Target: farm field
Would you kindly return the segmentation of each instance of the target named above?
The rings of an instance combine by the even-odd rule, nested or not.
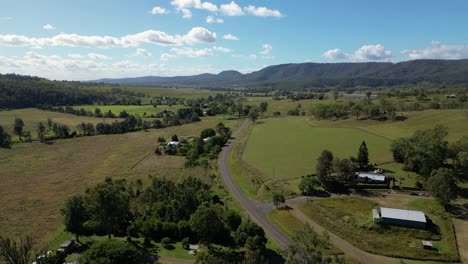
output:
[[[110,119],[91,117],[78,116],[70,114],[54,112],[50,111],[45,111],[33,108],[26,108],[28,109],[6,110],[0,111],[0,125],[4,127],[8,131],[12,131],[14,123],[15,117],[22,118],[25,124],[24,131],[31,131],[34,139],[36,136],[36,126],[38,122],[42,122],[46,124],[48,118],[50,118],[55,122],[64,124],[69,126],[73,131],[77,125],[82,122],[89,122],[94,124],[105,121]],[[112,122],[120,119],[113,119],[108,122]],[[16,137],[11,133],[14,140]]]
[[[298,206],[300,210],[314,221],[357,247],[372,253],[389,256],[440,261],[457,261],[458,257],[454,233],[450,217],[435,201],[429,198],[416,198],[406,195],[395,195],[391,196],[375,198],[363,198],[351,196],[343,196],[324,199],[317,199],[312,202],[301,201]],[[379,227],[372,222],[371,209],[377,206],[391,206],[406,209],[419,210],[424,212],[438,227],[440,233],[423,230],[395,226]],[[438,251],[430,251],[422,249],[421,240],[431,240]]]
[[[335,156],[342,158],[348,158],[353,155],[356,155],[359,147],[363,140],[365,140],[369,150],[371,163],[380,163],[391,162],[392,158],[389,147],[391,141],[385,138],[362,130],[351,128],[341,128],[313,127],[302,117],[287,117],[289,118],[266,119],[254,125],[243,153],[242,159],[259,169],[261,172],[269,178],[278,179],[294,179],[314,172],[317,160],[322,150],[327,149],[334,152]]]
[[[154,150],[157,145],[156,140],[159,136],[169,137],[175,134],[182,138],[186,137],[197,136],[202,129],[215,126],[219,122],[223,122],[234,130],[238,125],[238,119],[229,121],[216,117],[205,119],[201,122],[158,130],[152,129],[147,132],[136,132],[124,134],[83,137],[56,141],[50,145],[42,144],[38,142],[30,143],[14,144],[11,149],[0,149],[0,194],[0,233],[5,236],[12,237],[19,234],[32,236],[39,246],[44,246],[51,242],[57,234],[57,228],[61,229],[62,216],[59,211],[66,197],[81,192],[107,177],[124,178],[132,182],[140,177],[144,182],[148,179],[148,175],[177,179],[181,177],[190,175],[202,177],[207,177],[212,174],[211,169],[205,170],[199,168],[191,169],[184,169],[183,164],[186,158],[177,156],[158,156],[154,154]]]
[[[78,109],[82,108],[86,110],[94,111],[95,108],[99,108],[102,112],[106,112],[110,110],[116,115],[123,111],[125,111],[130,114],[142,117],[149,116],[152,114],[156,114],[164,110],[168,110],[175,111],[183,107],[184,106],[178,105],[169,106],[165,105],[158,105],[156,108],[151,105],[79,105],[74,107],[74,109]]]
[[[438,124],[446,126],[449,128],[448,141],[457,141],[460,137],[468,135],[468,119],[464,110],[426,110],[424,111],[406,112],[402,114],[408,118],[406,121],[386,121],[384,122],[372,120],[357,120],[354,118],[350,118],[343,120],[332,121],[326,120],[317,120],[312,118],[308,119],[310,123],[315,126],[338,127],[354,127],[361,128],[381,135],[393,139],[410,136],[417,130],[432,128]]]

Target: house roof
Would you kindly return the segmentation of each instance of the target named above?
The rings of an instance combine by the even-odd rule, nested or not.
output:
[[[169,145],[178,145],[181,143],[177,141],[172,141],[167,144]]]
[[[358,177],[363,178],[367,178],[376,181],[384,181],[386,180],[386,176],[381,174],[364,173],[360,173],[359,172]]]
[[[384,218],[398,219],[402,220],[426,223],[426,218],[424,213],[419,211],[407,210],[390,208],[386,208],[382,207],[383,208],[380,208],[381,213],[381,217]]]

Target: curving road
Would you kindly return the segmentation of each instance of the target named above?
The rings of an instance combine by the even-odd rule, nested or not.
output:
[[[290,241],[289,237],[285,234],[267,218],[267,212],[271,209],[271,205],[258,203],[249,199],[241,190],[234,180],[229,169],[228,162],[228,156],[233,143],[240,133],[247,125],[249,121],[245,121],[233,135],[233,138],[229,140],[226,147],[224,147],[220,154],[218,162],[221,177],[234,197],[240,204],[245,211],[263,228],[268,236],[282,249],[286,249]]]

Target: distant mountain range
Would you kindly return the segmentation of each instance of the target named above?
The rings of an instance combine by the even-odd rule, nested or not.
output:
[[[396,63],[382,62],[350,63],[312,63],[286,64],[270,66],[251,73],[245,74],[232,70],[214,74],[207,73],[193,76],[160,77],[154,76],[114,79],[103,79],[92,81],[93,82],[132,85],[159,86],[192,87],[216,87],[255,86],[279,86],[293,83],[305,87],[328,86],[368,86],[372,87],[401,85],[421,83],[442,84],[453,84],[468,83],[468,60],[414,60]]]

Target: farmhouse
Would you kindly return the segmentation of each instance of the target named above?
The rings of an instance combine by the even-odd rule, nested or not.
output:
[[[177,148],[180,144],[180,142],[176,141],[172,141],[167,144],[168,147]]]
[[[425,228],[427,222],[426,217],[424,213],[419,211],[407,210],[390,208],[386,208],[382,207],[379,212],[377,209],[373,209],[373,217],[374,221],[380,218],[382,222],[387,224],[394,225],[411,227],[420,228]]]
[[[383,175],[384,174],[365,173],[357,173],[358,181],[363,183],[378,184],[383,184],[387,182],[387,176]]]

